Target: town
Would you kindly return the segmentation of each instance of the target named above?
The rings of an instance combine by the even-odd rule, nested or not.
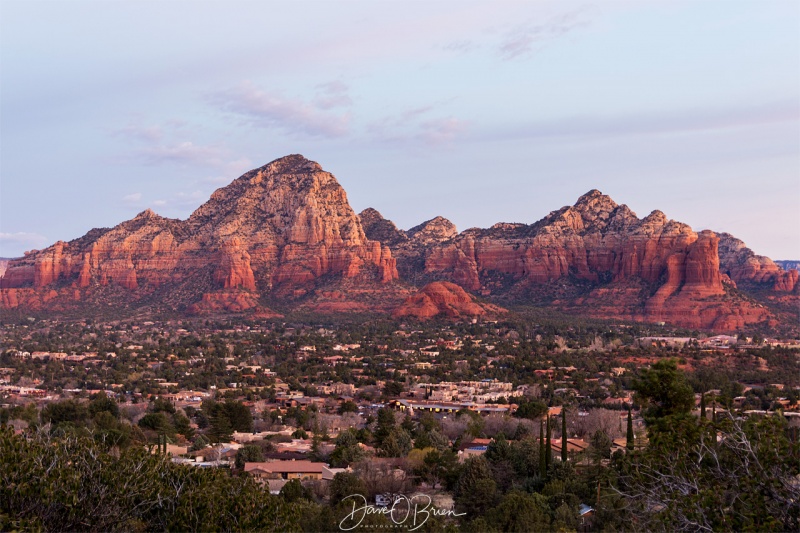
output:
[[[400,499],[423,494],[439,509],[465,512],[469,519],[482,521],[491,508],[477,500],[504,501],[518,490],[551,495],[541,519],[550,527],[586,530],[618,526],[625,514],[608,510],[616,499],[596,479],[626,454],[648,449],[650,440],[640,384],[643,373],[675,367],[691,388],[690,413],[702,419],[772,418],[781,420],[795,440],[800,422],[800,342],[754,334],[711,335],[657,325],[632,325],[595,321],[526,320],[411,323],[380,319],[356,323],[309,324],[276,321],[220,320],[73,322],[30,318],[3,325],[0,359],[0,422],[24,438],[39,433],[92,436],[113,449],[143,447],[185,467],[217,470],[252,480],[265,494],[335,506],[356,492],[377,508],[392,508]],[[495,485],[490,493],[466,486],[475,472],[486,474]],[[456,520],[451,517],[436,522],[439,526]]]

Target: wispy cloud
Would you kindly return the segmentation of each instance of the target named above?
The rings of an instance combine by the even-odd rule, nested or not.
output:
[[[291,98],[285,97],[278,93],[261,90],[250,82],[244,82],[238,86],[212,95],[210,101],[224,111],[244,118],[256,126],[267,128],[275,128],[295,136],[326,137],[334,138],[346,136],[349,131],[350,113],[339,114],[328,112],[314,104]],[[348,97],[346,91],[334,85],[334,92],[323,93],[322,104],[331,108],[344,105]]]
[[[498,51],[503,59],[510,60],[528,56],[544,47],[548,42],[561,37],[577,29],[585,27],[590,23],[592,10],[585,8],[557,15],[543,22],[533,23],[518,27],[507,33],[498,47]]]
[[[453,141],[467,129],[467,122],[451,117],[437,119],[426,121],[421,124],[422,138],[427,142],[436,145],[440,145],[449,143]]]
[[[512,126],[507,126],[494,131],[486,130],[475,140],[493,140],[515,138],[602,138],[632,135],[678,134],[704,131],[754,127],[763,124],[783,122],[800,122],[800,105],[795,101],[767,103],[759,106],[739,106],[735,108],[699,109],[685,109],[671,110],[660,113],[647,113],[617,116],[590,115],[567,117],[557,120],[523,123]]]
[[[46,237],[37,233],[27,232],[0,232],[0,245],[6,245],[38,247],[47,245],[49,241]]]
[[[161,127],[157,126],[145,126],[134,124],[130,124],[116,129],[112,131],[113,135],[146,142],[159,142],[163,136],[163,131]]]
[[[139,192],[135,192],[137,193],[133,193],[123,196],[122,201],[129,204],[135,204],[141,201],[143,195]]]
[[[126,152],[117,157],[126,163],[152,166],[173,165],[192,168],[194,175],[206,176],[198,179],[198,183],[227,183],[251,168],[252,162],[249,158],[235,153],[224,142],[200,143],[188,139],[198,134],[186,121],[171,119],[158,124],[142,125],[141,120],[113,130],[111,134],[126,138]],[[124,197],[123,202],[132,205],[141,205],[142,196],[139,192]],[[157,207],[170,206],[177,202],[173,199],[159,199],[148,205]]]
[[[227,151],[220,146],[208,145],[197,145],[190,141],[181,141],[173,143],[162,143],[156,144],[139,149],[136,153],[139,158],[150,164],[175,163],[188,163],[211,164],[217,165],[221,164]]]
[[[314,100],[314,104],[319,108],[325,110],[337,107],[344,107],[351,106],[353,102],[349,94],[349,87],[341,81],[333,81],[323,84],[317,85],[317,94]]]
[[[453,41],[446,44],[441,48],[444,50],[450,52],[459,53],[461,54],[470,52],[474,50],[479,47],[475,41],[468,39],[461,39],[459,40]]]
[[[192,209],[196,208],[208,199],[208,192],[200,190],[195,190],[193,191],[176,193],[170,202],[173,207],[184,209],[188,208]]]
[[[430,117],[430,115],[437,112],[437,105],[428,105],[405,110],[395,115],[387,116],[379,120],[374,121],[367,126],[367,130],[372,138],[385,143],[412,144],[431,146],[439,146],[452,143],[468,129],[468,122],[451,116],[443,117]]]

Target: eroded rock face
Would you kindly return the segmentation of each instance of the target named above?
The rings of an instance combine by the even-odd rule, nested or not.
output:
[[[393,313],[393,317],[400,317],[411,316],[422,319],[426,319],[441,315],[453,318],[466,318],[492,316],[496,316],[507,311],[493,304],[482,304],[477,302],[474,297],[467,293],[459,286],[453,283],[445,282],[434,282],[427,285],[404,301]]]
[[[750,304],[736,294],[727,295],[724,283],[736,287],[720,270],[717,235],[708,231],[696,233],[687,225],[670,220],[659,210],[640,220],[627,206],[618,204],[595,189],[580,197],[575,205],[561,208],[533,225],[500,223],[486,230],[471,229],[427,249],[424,258],[424,279],[446,279],[483,296],[494,296],[517,303],[532,301],[538,304],[552,304],[575,312],[601,317],[617,317],[635,320],[657,321],[702,328],[730,329],[765,320],[771,315],[767,310]],[[402,245],[394,251],[401,265],[405,254]]]
[[[358,215],[366,236],[370,240],[377,241],[389,246],[396,246],[409,240],[406,232],[398,229],[394,223],[386,219],[376,210],[372,208],[367,208]]]
[[[183,305],[198,303],[213,307],[212,300],[221,298],[212,289],[224,291],[224,300],[237,302],[220,306],[227,309],[243,309],[264,293],[287,299],[300,287],[308,291],[323,277],[365,278],[386,283],[398,279],[396,264],[388,247],[366,238],[359,219],[349,206],[345,192],[332,175],[322,170],[319,165],[298,155],[285,157],[249,172],[215,193],[185,221],[162,218],[149,210],[111,229],[93,230],[83,237],[69,243],[59,242],[44,250],[31,252],[21,259],[12,260],[0,283],[0,289],[31,289],[35,292],[56,291],[57,297],[69,295],[72,301],[75,288],[90,300],[101,287],[113,285],[129,291],[131,300],[144,297],[165,286],[178,285],[189,287],[188,281],[197,280],[197,289],[180,292]],[[20,305],[20,297],[3,297],[5,307]],[[241,291],[249,296],[233,298],[230,291]]]
[[[769,309],[743,297],[742,290],[765,289],[773,295],[764,301],[789,314],[796,307],[800,291],[797,270],[784,271],[768,258],[757,256],[740,241],[726,234],[698,232],[656,210],[641,220],[629,208],[594,190],[533,224],[499,223],[487,229],[472,228],[460,233],[450,221],[438,216],[404,232],[371,208],[355,215],[339,182],[316,163],[294,154],[250,171],[215,193],[186,220],[167,219],[147,210],[113,228],[95,229],[75,241],[61,242],[10,261],[0,281],[0,307],[52,311],[101,308],[162,309],[197,313],[246,312],[272,316],[267,301],[279,300],[281,308],[299,308],[316,312],[396,312],[416,316],[482,316],[488,308],[475,302],[465,290],[501,302],[555,306],[572,313],[608,318],[664,322],[696,328],[729,330],[775,319]],[[424,285],[423,289],[407,299],[411,292]]]
[[[366,234],[370,239],[379,241],[390,246],[401,279],[417,284],[418,278],[424,270],[425,258],[431,252],[458,235],[458,231],[453,223],[442,217],[438,216],[414,227],[406,231],[399,230],[394,223],[386,219],[376,210],[372,208],[368,208],[359,215]]]
[[[727,233],[720,233],[719,253],[720,259],[720,269],[738,284],[749,284],[765,286],[777,292],[788,293],[794,292],[797,286],[798,275],[797,270],[785,270],[767,257],[758,255],[746,246],[744,242]]]

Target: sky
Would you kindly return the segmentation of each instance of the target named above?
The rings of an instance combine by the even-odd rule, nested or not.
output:
[[[356,212],[372,206],[404,230],[441,214],[462,230],[502,222],[532,223],[595,188],[644,217],[656,208],[698,230],[727,231],[772,259],[800,259],[800,2],[763,0],[615,1],[312,1],[0,0],[0,258],[79,237],[94,227],[111,227],[149,208],[164,216],[184,219],[216,190],[249,170],[288,154],[303,154],[337,176]]]

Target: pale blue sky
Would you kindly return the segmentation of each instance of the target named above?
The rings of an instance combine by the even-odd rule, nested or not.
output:
[[[733,232],[757,252],[778,259],[800,259],[800,2],[793,1],[591,2],[334,1],[290,2],[0,0],[0,257],[82,235],[93,227],[114,225],[149,207],[165,216],[185,218],[215,190],[247,171],[289,153],[302,153],[336,175],[357,211],[373,206],[404,229],[441,214],[463,229],[502,221],[531,223],[595,187],[644,217],[655,208],[698,229]]]

